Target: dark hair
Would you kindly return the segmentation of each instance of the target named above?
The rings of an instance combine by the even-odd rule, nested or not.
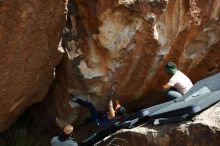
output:
[[[125,116],[126,112],[124,107],[122,105],[121,107],[117,109],[116,114],[118,116]]]
[[[63,131],[58,137],[58,138],[60,141],[64,141],[68,139],[72,136],[72,133],[68,134],[65,134]]]

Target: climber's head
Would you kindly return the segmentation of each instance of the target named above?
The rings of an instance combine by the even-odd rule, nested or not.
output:
[[[177,70],[176,64],[172,62],[168,62],[166,65],[166,67],[165,67],[167,72],[171,74],[175,74]]]
[[[121,117],[125,116],[126,112],[124,107],[122,106],[120,107],[116,110],[116,115],[119,116],[123,116]]]
[[[74,129],[72,125],[66,125],[63,129],[63,133],[67,135],[71,135]]]

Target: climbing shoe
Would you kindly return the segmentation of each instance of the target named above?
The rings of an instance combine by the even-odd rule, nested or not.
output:
[[[72,102],[76,102],[77,98],[75,95],[71,94],[70,95],[70,99]]]

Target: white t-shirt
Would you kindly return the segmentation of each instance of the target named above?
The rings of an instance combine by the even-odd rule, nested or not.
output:
[[[170,85],[173,87],[179,92],[183,94],[185,94],[193,85],[191,81],[185,74],[178,70],[171,78],[168,83]]]

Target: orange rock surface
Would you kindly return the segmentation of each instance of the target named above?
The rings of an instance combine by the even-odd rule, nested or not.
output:
[[[107,92],[109,92],[111,84],[115,81],[119,82],[116,92],[122,103],[126,106],[128,110],[138,109],[142,106],[148,106],[167,100],[158,93],[162,90],[162,85],[168,81],[169,77],[163,68],[168,61],[172,61],[177,64],[178,68],[191,78],[193,82],[216,73],[220,71],[220,56],[219,41],[220,27],[219,23],[220,9],[220,2],[217,0],[206,1],[192,0],[180,1],[172,0],[168,1],[160,0],[145,1],[131,0],[96,1],[82,0],[69,1],[69,12],[63,40],[65,42],[66,56],[61,62],[57,69],[57,79],[54,86],[51,90],[48,98],[48,102],[54,98],[58,101],[53,101],[56,108],[51,106],[51,113],[58,109],[55,117],[60,125],[74,121],[78,121],[83,122],[82,118],[86,117],[84,113],[86,110],[77,105],[72,111],[68,106],[68,99],[63,97],[67,97],[70,92],[79,95],[84,99],[91,101],[96,106],[98,110],[105,110],[107,101]]]
[[[63,0],[56,1],[48,0],[29,1],[5,0],[0,2],[0,131],[7,129],[10,124],[15,121],[22,112],[29,106],[41,100],[45,97],[54,78],[54,68],[59,62],[62,56],[58,48],[58,44],[62,34],[62,30],[65,23],[65,1]]]
[[[88,0],[69,0],[67,22],[63,32],[64,34],[62,41],[65,49],[65,53],[59,65],[55,68],[56,77],[49,91],[48,90],[52,80],[54,67],[59,61],[59,56],[57,50],[57,45],[59,41],[64,21],[64,8],[63,1],[56,2],[48,1],[44,1],[25,3],[4,1],[0,3],[0,30],[1,56],[0,60],[1,78],[0,86],[1,92],[0,108],[2,109],[0,113],[0,123],[11,122],[28,106],[42,99],[48,92],[47,96],[41,106],[36,106],[37,113],[41,112],[45,122],[49,120],[52,122],[56,121],[58,125],[62,126],[66,123],[74,122],[78,124],[82,123],[86,117],[86,110],[77,105],[73,110],[69,107],[67,98],[70,92],[79,95],[84,99],[91,101],[96,106],[98,110],[106,110],[107,96],[112,83],[116,81],[119,83],[117,88],[116,93],[121,101],[126,107],[128,111],[136,109],[142,106],[147,106],[167,100],[158,94],[162,87],[162,85],[168,81],[169,77],[164,70],[164,66],[168,61],[172,61],[176,63],[179,69],[191,78],[193,82],[216,73],[220,71],[220,44],[219,40],[220,28],[220,1],[216,0],[203,1],[197,0],[147,0],[143,1],[137,0],[113,0],[109,1],[99,0],[94,1]]]

